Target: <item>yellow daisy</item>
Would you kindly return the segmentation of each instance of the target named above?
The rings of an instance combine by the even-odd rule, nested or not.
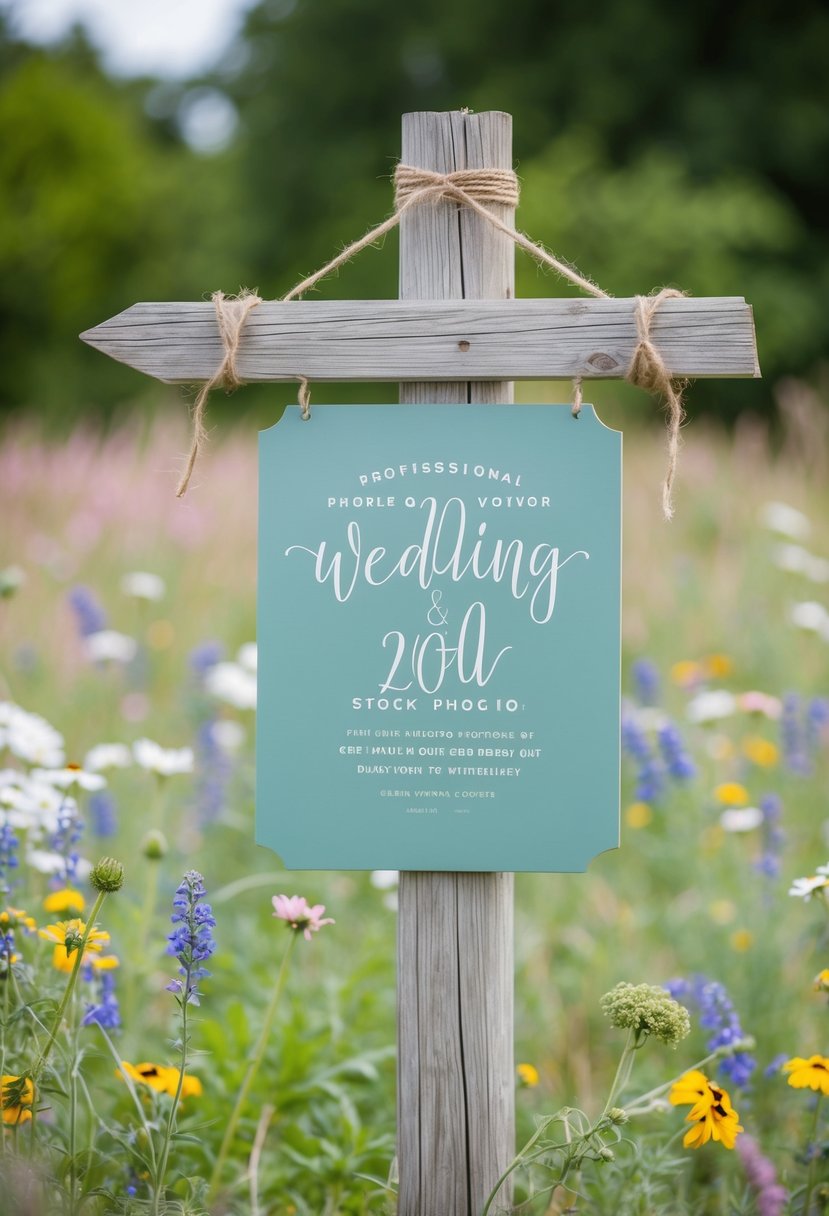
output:
[[[69,887],[65,887],[49,894],[43,902],[44,910],[51,914],[78,915],[84,912],[86,899],[81,892]]]
[[[38,930],[39,936],[43,939],[54,943],[53,965],[58,971],[71,972],[75,964],[75,954],[79,948],[86,930],[86,924],[78,918],[47,926],[47,928]],[[104,945],[110,941],[110,934],[92,927],[85,945],[82,962],[91,964],[97,968],[107,969],[118,965],[118,961],[112,956],[113,961],[107,962],[98,958]]]
[[[30,1078],[26,1077],[21,1092],[17,1093],[17,1084],[21,1078],[14,1075],[3,1075],[0,1079],[0,1093],[2,1093],[2,1122],[9,1125],[16,1125],[32,1120],[31,1108],[34,1100],[34,1088]],[[15,1102],[12,1101],[12,1094],[19,1099]]]
[[[124,1072],[136,1083],[146,1085],[155,1091],[174,1097],[178,1086],[180,1070],[174,1067],[168,1067],[146,1062],[134,1065],[122,1059],[121,1064]],[[181,1099],[193,1096],[200,1096],[204,1091],[199,1077],[185,1074],[181,1091]]]
[[[516,1071],[520,1081],[525,1087],[534,1087],[538,1085],[539,1081],[539,1074],[537,1069],[530,1063],[519,1063],[516,1068]]]
[[[691,1070],[680,1078],[672,1087],[669,1094],[669,1101],[674,1105],[690,1105],[691,1109],[685,1120],[692,1125],[684,1137],[683,1146],[689,1148],[699,1148],[710,1140],[721,1143],[727,1149],[734,1149],[737,1135],[745,1129],[739,1124],[739,1117],[732,1107],[728,1092],[711,1082],[700,1070]]]
[[[810,1088],[824,1095],[829,1095],[829,1058],[819,1055],[813,1055],[807,1059],[795,1057],[785,1062],[782,1066],[782,1071],[790,1074],[787,1079],[789,1085],[795,1088]]]

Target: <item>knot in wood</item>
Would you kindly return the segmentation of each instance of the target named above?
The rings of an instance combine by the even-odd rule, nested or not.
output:
[[[512,208],[517,207],[520,195],[517,175],[510,169],[482,169],[460,170],[444,173],[398,164],[395,173],[395,210],[415,201],[438,201],[444,198],[463,203],[470,199],[481,204],[499,204]]]
[[[610,355],[604,352],[596,352],[587,358],[586,362],[597,370],[608,372],[613,370],[618,367],[618,361]]]

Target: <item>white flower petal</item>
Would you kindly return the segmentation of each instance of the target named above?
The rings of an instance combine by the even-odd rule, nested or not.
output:
[[[761,825],[764,819],[763,812],[759,809],[751,806],[743,808],[729,808],[723,811],[720,816],[720,824],[727,832],[738,833],[751,831]]]
[[[812,632],[825,636],[829,633],[829,612],[821,603],[814,601],[805,601],[793,605],[790,611],[790,621],[798,628],[808,632]]]
[[[765,504],[761,513],[761,520],[768,529],[796,540],[802,540],[808,537],[811,531],[811,522],[805,514],[790,505],[777,501],[772,501]]]
[[[795,878],[788,894],[795,897],[799,897],[806,900],[810,899],[816,890],[822,889],[829,884],[829,880],[825,875]]]
[[[394,888],[399,884],[399,871],[395,870],[375,870],[371,872],[370,879],[371,885],[380,890],[386,890]]]
[[[108,661],[126,663],[131,662],[137,651],[137,642],[131,637],[113,630],[103,630],[88,635],[84,640],[84,646],[88,658],[94,662],[104,662]]]
[[[242,645],[237,654],[237,661],[244,669],[255,674],[257,670],[258,658],[258,650],[256,642],[250,642]]]
[[[721,719],[730,716],[735,712],[737,705],[735,697],[729,692],[725,690],[710,690],[698,693],[687,705],[686,714],[689,721],[696,724],[703,724]]]
[[[188,773],[193,772],[194,756],[192,748],[170,749],[162,748],[157,742],[144,738],[136,741],[133,745],[133,754],[140,767],[164,776]]]
[[[255,709],[257,701],[257,689],[256,676],[238,664],[231,662],[222,662],[215,665],[206,673],[204,681],[205,689],[218,699],[239,709]]]
[[[123,768],[132,765],[132,754],[130,750],[124,743],[99,743],[90,749],[84,760],[84,769],[93,772],[100,772],[112,768]]]
[[[142,571],[136,571],[124,575],[121,580],[120,587],[123,594],[138,599],[149,601],[158,601],[162,599],[167,589],[162,578],[156,574]]]

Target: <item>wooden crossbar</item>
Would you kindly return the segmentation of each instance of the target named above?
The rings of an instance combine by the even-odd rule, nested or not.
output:
[[[245,382],[290,381],[301,375],[316,381],[510,380],[560,378],[618,378],[624,376],[637,341],[633,299],[554,299],[439,301],[329,301],[263,302],[248,315],[236,365],[240,378]],[[224,355],[211,302],[138,303],[81,335],[85,342],[119,361],[168,383],[187,383],[209,379]],[[666,299],[653,321],[652,337],[669,371],[679,377],[756,377],[760,375],[751,307],[740,297]]]

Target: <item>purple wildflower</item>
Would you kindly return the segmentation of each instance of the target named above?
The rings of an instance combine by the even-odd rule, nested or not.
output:
[[[638,722],[635,710],[628,706],[623,708],[621,730],[622,749],[637,763],[636,786],[634,796],[634,800],[650,803],[658,799],[664,787],[664,768],[659,758],[653,751],[646,735]]]
[[[15,952],[15,939],[13,930],[8,926],[0,936],[0,978],[6,978],[11,967]]]
[[[811,699],[806,710],[806,731],[809,748],[813,753],[819,749],[822,744],[829,741],[829,698],[823,697],[816,697]]]
[[[98,837],[107,837],[115,835],[117,830],[117,807],[115,799],[109,791],[101,790],[91,794],[88,801],[88,807],[93,833]]]
[[[196,767],[199,777],[196,794],[199,821],[203,824],[214,822],[219,816],[224,806],[227,786],[233,771],[233,764],[226,750],[220,746],[216,736],[216,721],[211,718],[202,723],[198,730],[196,742]]]
[[[802,717],[801,697],[796,693],[787,693],[783,699],[780,723],[781,739],[785,764],[792,773],[801,776],[809,776],[813,770],[808,752],[808,743]]]
[[[90,588],[83,585],[77,585],[68,592],[68,601],[75,615],[78,629],[80,636],[84,638],[106,629],[107,619],[103,609]]]
[[[202,677],[224,657],[224,647],[219,641],[205,641],[193,649],[189,655],[189,664],[191,669],[197,676]]]
[[[115,992],[115,979],[111,972],[103,971],[98,974],[99,988],[98,1001],[88,1003],[81,1023],[85,1026],[96,1024],[107,1030],[117,1029],[121,1026],[119,1002]]]
[[[751,1136],[746,1134],[739,1137],[736,1146],[750,1188],[755,1192],[758,1216],[781,1216],[788,1199],[788,1192],[778,1181],[774,1165],[762,1153],[758,1144]]]
[[[785,1053],[778,1053],[766,1067],[763,1071],[764,1077],[768,1078],[778,1075],[783,1065],[790,1057]]]
[[[685,748],[680,732],[673,723],[667,722],[657,730],[657,738],[661,754],[670,775],[677,781],[687,781],[696,776],[696,767],[690,755]]]
[[[80,855],[75,847],[83,833],[83,821],[79,815],[75,799],[65,796],[57,813],[57,827],[50,839],[50,848],[64,858],[63,867],[53,874],[52,884],[57,889],[77,882],[77,873]]]
[[[632,674],[638,699],[642,705],[654,705],[658,703],[660,690],[660,678],[658,669],[655,663],[645,657],[635,661],[632,667]]]
[[[740,1041],[746,1037],[740,1023],[739,1017],[723,985],[698,974],[689,981],[683,978],[675,979],[664,985],[674,999],[695,1005],[699,1013],[701,1027],[713,1032],[705,1044],[710,1052]],[[737,1051],[719,1061],[719,1069],[729,1077],[733,1085],[738,1088],[746,1088],[756,1067],[756,1060],[746,1051]]]
[[[12,828],[8,823],[4,823],[0,829],[0,894],[6,895],[13,889],[8,872],[17,868],[19,864],[19,860],[16,854],[19,844],[16,836]]]
[[[201,902],[206,892],[202,875],[196,871],[188,871],[177,889],[173,902],[172,924],[174,929],[168,936],[167,953],[177,958],[180,964],[179,977],[167,985],[167,990],[175,993],[180,1004],[199,1004],[198,982],[210,974],[202,965],[215,951],[215,943],[212,932],[216,924],[210,905]]]
[[[775,794],[767,794],[760,800],[759,808],[763,814],[763,822],[761,826],[762,840],[762,853],[755,866],[758,872],[769,878],[777,878],[780,871],[780,856],[785,840],[785,834],[779,825],[782,809],[781,799]]]

